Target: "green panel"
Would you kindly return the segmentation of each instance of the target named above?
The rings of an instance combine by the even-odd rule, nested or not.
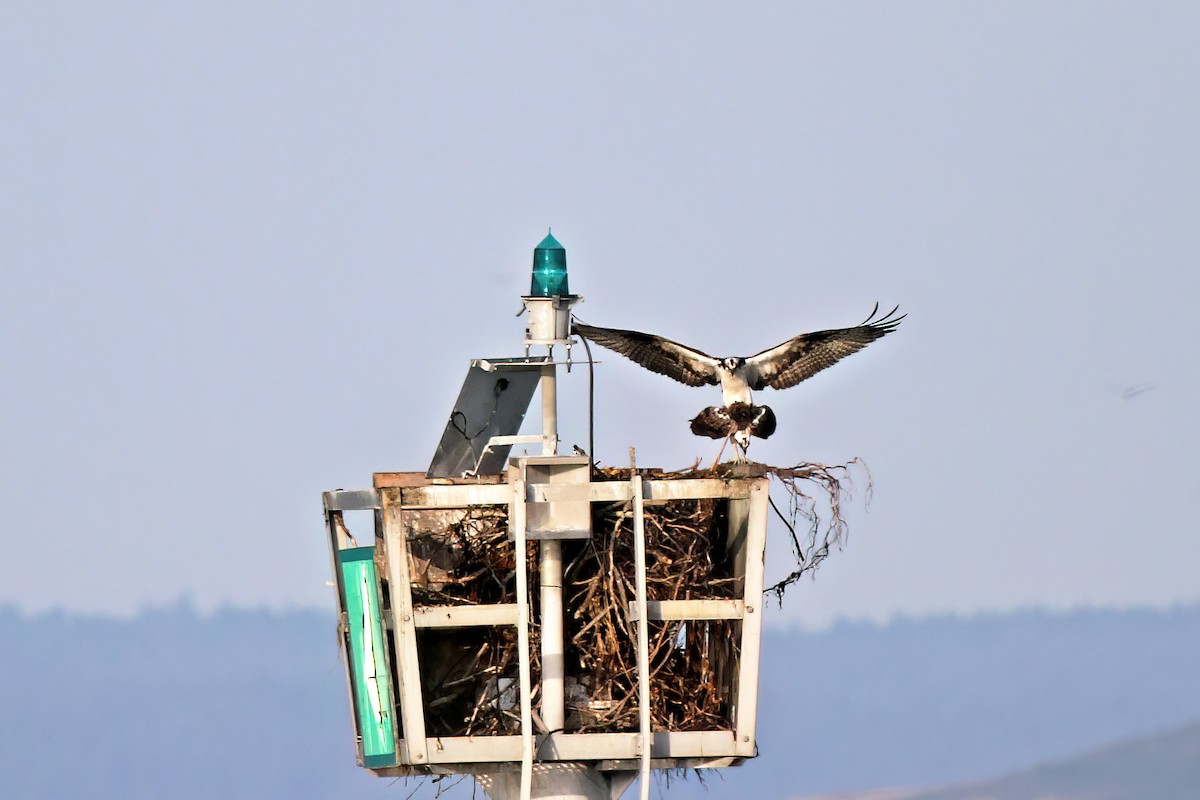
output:
[[[371,767],[393,766],[396,762],[396,746],[393,720],[394,707],[391,701],[391,684],[380,610],[380,595],[375,566],[373,546],[342,550],[338,552],[350,638],[350,659],[356,720],[361,738],[364,766]]]

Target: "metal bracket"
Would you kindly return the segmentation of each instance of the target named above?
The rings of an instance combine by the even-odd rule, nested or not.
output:
[[[372,490],[337,490],[323,493],[324,508],[328,511],[351,511],[379,509],[381,505],[380,498],[378,491]]]
[[[510,446],[516,444],[533,444],[542,443],[544,439],[542,435],[528,434],[526,435],[517,435],[495,436],[490,437],[487,444],[484,448],[485,452],[492,452],[495,446]]]

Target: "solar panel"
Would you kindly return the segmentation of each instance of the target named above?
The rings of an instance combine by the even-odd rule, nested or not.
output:
[[[487,445],[492,438],[515,436],[519,430],[541,376],[543,365],[552,363],[548,355],[542,357],[478,359],[472,361],[462,388],[446,426],[426,476],[430,478],[457,478],[468,476],[503,473],[512,443]]]

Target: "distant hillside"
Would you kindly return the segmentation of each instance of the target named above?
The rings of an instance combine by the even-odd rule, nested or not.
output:
[[[1078,758],[1046,764],[1029,770],[975,786],[916,795],[913,800],[1041,800],[1052,797],[1068,800],[1194,800],[1200,796],[1200,723],[1170,733],[1116,744]]]
[[[1170,611],[1092,611],[1067,614],[1028,613],[899,621],[885,627],[850,623],[819,634],[771,634],[765,644],[760,704],[759,759],[710,784],[708,793],[687,793],[684,797],[724,800],[748,796],[780,797],[896,786],[927,786],[966,782],[1073,755],[1118,740],[1162,731],[1200,718],[1200,606]]]
[[[1117,743],[1074,758],[1044,764],[989,781],[937,790],[915,791],[894,790],[809,798],[805,800],[1048,800],[1195,800],[1200,794],[1200,722],[1167,733]]]
[[[762,681],[760,757],[742,768],[707,775],[706,789],[695,779],[673,782],[665,794],[672,798],[774,798],[895,786],[933,786],[967,782],[1200,719],[1200,613],[1200,607],[1166,612],[1035,614],[899,622],[888,626],[844,625],[822,634],[766,632]],[[33,800],[64,797],[190,800],[209,797],[296,800],[350,800],[376,797],[405,798],[415,787],[374,779],[354,766],[351,727],[331,614],[228,612],[204,619],[183,606],[124,621],[51,615],[28,617],[0,608],[0,694],[5,721],[0,727],[0,782],[5,796]],[[468,782],[443,797],[470,797]],[[434,788],[424,788],[413,799],[433,798]]]
[[[0,693],[5,719],[0,728],[0,781],[4,797],[32,800],[75,797],[132,800],[223,798],[315,800],[397,796],[354,766],[351,726],[331,615],[232,612],[205,619],[182,607],[150,613],[128,622],[53,614],[28,618],[0,609]]]

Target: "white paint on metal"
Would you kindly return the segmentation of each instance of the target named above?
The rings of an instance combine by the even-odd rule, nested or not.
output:
[[[346,680],[347,695],[350,712],[351,729],[356,741],[356,755],[360,764],[363,756],[362,741],[358,728],[358,720],[355,711],[355,697],[346,626],[349,620],[345,617],[344,605],[343,576],[337,554],[339,550],[347,548],[348,544],[343,525],[338,525],[340,513],[327,510],[325,514],[330,553],[331,565],[335,589],[335,606],[338,617],[338,638]]]
[[[641,800],[648,800],[653,743],[651,732],[651,693],[649,667],[646,555],[642,477],[635,473],[631,478],[635,564],[637,655],[639,694],[639,722],[641,753],[639,773]]]
[[[404,733],[400,751],[403,763],[452,765],[520,763],[526,791],[538,784],[531,777],[540,766],[532,760],[607,762],[641,770],[700,764],[717,765],[754,754],[758,670],[761,646],[762,561],[768,503],[767,480],[760,478],[655,480],[636,475],[631,481],[609,481],[578,485],[532,485],[520,479],[509,484],[447,484],[379,490],[386,574],[392,591],[391,622],[396,634],[397,691]],[[737,583],[741,599],[703,599],[679,601],[650,601],[643,595],[628,609],[639,630],[639,711],[649,712],[649,690],[648,622],[652,620],[741,619],[741,654],[734,706],[734,730],[674,733],[649,731],[649,720],[639,719],[639,733],[610,734],[554,733],[538,745],[534,733],[529,652],[529,578],[521,554],[529,545],[526,502],[631,500],[636,529],[635,564],[644,593],[645,565],[644,515],[646,502],[722,496],[729,499],[729,542],[743,579]],[[426,738],[415,639],[416,629],[512,624],[518,628],[521,710],[521,735]],[[492,605],[413,608],[405,511],[415,508],[464,508],[471,505],[508,505],[512,510],[511,526],[522,534],[516,545],[518,603]],[[551,730],[561,727],[546,704],[543,685],[543,720]],[[342,546],[337,525],[330,523],[331,550]],[[553,579],[553,566],[543,574],[544,589],[562,585]],[[543,651],[543,662],[551,662],[552,651]],[[353,499],[368,501],[364,492]]]
[[[766,525],[769,505],[769,482],[763,478],[755,484],[751,493],[745,528],[745,561],[744,584],[745,614],[743,618],[741,647],[735,716],[736,747],[738,755],[753,756],[755,752],[759,667],[761,652],[761,637]]]
[[[451,485],[432,485],[402,489],[404,510],[415,510],[427,508],[464,508],[477,505],[499,505],[508,503],[513,489],[507,484],[455,484]]]
[[[541,679],[541,718],[550,731],[563,729],[565,719],[564,676],[565,664],[563,634],[562,558],[561,542],[554,539],[544,539],[540,544],[540,593]],[[558,435],[557,402],[557,368],[552,362],[542,367],[540,388],[542,404],[543,457],[557,456]],[[520,481],[517,493],[522,516],[522,528],[529,522],[525,481]],[[590,523],[590,512],[585,505],[583,512]],[[529,305],[532,317],[538,304]],[[569,312],[569,303],[562,311]]]
[[[542,412],[543,455],[552,456],[557,454],[558,429],[557,422],[557,402],[556,367],[552,362],[542,367],[540,385]]]
[[[510,461],[509,475],[518,475],[526,481],[527,538],[532,539],[561,539],[590,538],[592,524],[590,500],[586,488],[590,480],[590,462],[586,456],[554,456],[521,456]],[[575,499],[551,502],[537,500],[539,485],[576,485],[584,489]]]
[[[522,760],[523,737],[519,735],[444,737],[428,740],[431,763],[445,764],[464,763],[516,763]],[[640,733],[592,733],[554,734],[559,759],[565,761],[625,760],[641,762]],[[652,732],[654,761],[662,763],[662,759],[721,758],[734,756],[735,743],[733,730],[690,732]]]
[[[517,625],[519,613],[517,603],[505,604],[472,605],[440,607],[428,606],[414,608],[414,623],[417,628],[447,628],[506,625]]]
[[[572,295],[546,297],[536,296],[523,296],[522,300],[529,315],[529,319],[525,342],[527,348],[532,345],[552,345],[559,344],[570,345],[570,309],[576,303],[582,301],[582,296]]]
[[[515,542],[516,587],[518,612],[517,628],[518,642],[521,742],[521,757],[520,800],[530,800],[532,783],[533,737],[532,723],[530,658],[527,559],[527,546],[525,532],[525,492],[524,481],[517,479],[511,488],[514,494],[513,517],[509,524],[514,528]]]
[[[657,601],[653,600],[647,601],[647,614],[649,619],[655,621],[735,619],[743,618],[745,602],[741,600],[721,599],[696,599],[692,600]],[[631,601],[629,607],[630,620],[638,620],[637,601]]]
[[[489,450],[498,446],[510,446],[514,444],[531,444],[543,442],[543,437],[539,435],[526,434],[528,435],[507,435],[490,437],[485,449]]]
[[[562,730],[565,723],[564,673],[565,669],[563,607],[563,570],[561,541],[554,539],[545,539],[540,542],[541,660],[542,679],[541,686],[541,717],[548,731]]]
[[[540,800],[617,800],[636,774],[624,771],[608,772],[602,771],[591,765],[572,763],[536,764],[533,775],[533,796]],[[477,775],[477,782],[492,800],[514,800],[519,792],[518,779],[510,772],[499,771]]]
[[[646,503],[673,500],[686,500],[718,497],[735,499],[748,497],[750,490],[749,482],[741,479],[728,480],[714,479],[681,479],[659,480],[643,478],[643,495]],[[548,502],[588,500],[592,502],[615,502],[627,500],[632,496],[630,481],[606,481],[602,480],[585,484],[559,484],[543,483],[530,485],[528,500],[532,502]]]
[[[504,484],[453,484],[403,488],[403,504],[405,509],[413,509],[456,507],[461,508],[476,505],[500,505],[508,503],[511,497],[511,486]],[[662,480],[644,479],[644,499],[646,503],[667,501],[712,498],[744,499],[749,497],[755,479],[680,479]],[[528,484],[526,490],[526,502],[584,501],[597,502],[616,502],[629,500],[631,496],[630,481],[593,481],[585,484]]]
[[[403,522],[403,511],[397,503],[400,494],[395,490],[382,490],[381,495],[381,522],[388,569],[396,663],[396,678],[402,723],[404,760],[408,763],[423,764],[427,762],[424,711],[413,611],[409,565],[408,538]]]
[[[323,500],[325,508],[330,511],[336,510],[343,511],[370,510],[379,508],[380,501],[378,492],[372,489],[367,490],[338,490],[323,493]]]

